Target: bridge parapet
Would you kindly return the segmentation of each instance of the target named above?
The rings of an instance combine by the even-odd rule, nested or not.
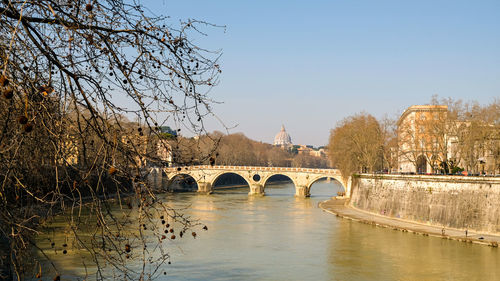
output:
[[[195,170],[205,169],[212,170],[232,170],[255,171],[261,171],[284,172],[309,172],[313,173],[334,174],[340,174],[340,171],[337,169],[326,169],[308,168],[286,167],[272,167],[250,166],[225,166],[217,165],[219,166],[201,165],[195,166],[184,166],[172,167],[164,168],[165,171],[169,171],[174,172],[174,171]]]

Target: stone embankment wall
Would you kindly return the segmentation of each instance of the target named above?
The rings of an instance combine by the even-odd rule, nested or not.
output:
[[[440,226],[472,230],[489,233],[500,234],[500,178],[476,177],[412,175],[371,175],[363,174],[353,178],[350,205],[363,210],[387,216]]]

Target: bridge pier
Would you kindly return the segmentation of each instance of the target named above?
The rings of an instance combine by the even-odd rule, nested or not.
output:
[[[260,184],[251,184],[250,186],[250,190],[249,195],[263,195],[265,194],[264,190],[264,186]]]
[[[198,188],[198,193],[203,194],[211,194],[213,192],[213,188],[211,183],[209,182],[197,182]]]
[[[296,188],[296,192],[295,196],[298,197],[307,198],[305,197],[310,197],[310,190],[307,186],[303,185],[297,185]]]

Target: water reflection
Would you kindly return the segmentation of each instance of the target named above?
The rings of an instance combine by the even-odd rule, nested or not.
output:
[[[336,194],[343,187],[333,182],[316,182],[311,189],[312,198],[296,198],[294,185],[290,183],[266,185],[266,196],[248,196],[248,187],[221,189],[211,195],[200,195],[192,193],[164,194],[164,200],[179,208],[185,208],[185,213],[199,219],[210,230],[199,233],[197,239],[178,239],[167,244],[169,253],[173,256],[172,265],[165,265],[162,269],[168,275],[160,275],[158,280],[500,280],[500,264],[498,249],[406,233],[340,219],[317,208],[317,203]],[[82,257],[73,254],[75,250],[62,257],[58,249],[50,255],[68,270],[61,277],[83,276]],[[46,237],[71,243],[63,232],[54,231],[38,240],[41,248],[51,248]]]

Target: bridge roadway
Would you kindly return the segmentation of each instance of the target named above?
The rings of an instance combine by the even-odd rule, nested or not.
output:
[[[208,194],[212,192],[216,181],[219,177],[225,174],[231,173],[239,175],[245,180],[250,188],[249,195],[265,195],[265,186],[268,179],[275,175],[284,175],[291,179],[295,186],[296,191],[295,195],[299,197],[306,197],[310,196],[310,190],[313,183],[321,179],[329,178],[334,179],[343,185],[346,195],[349,196],[351,189],[351,177],[344,181],[338,169],[324,169],[302,168],[280,167],[235,166],[216,166],[203,165],[199,166],[191,166],[162,168],[161,176],[167,180],[162,182],[166,183],[167,187],[173,183],[175,178],[182,175],[186,175],[190,176],[196,181],[198,188],[198,192]],[[161,171],[155,170],[154,173],[158,174]]]

